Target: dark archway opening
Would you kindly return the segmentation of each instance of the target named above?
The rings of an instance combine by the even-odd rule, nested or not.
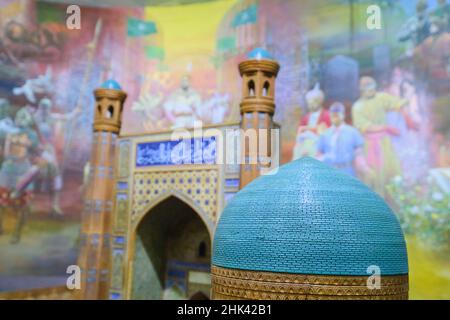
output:
[[[207,246],[205,242],[203,241],[201,241],[199,245],[198,252],[198,257],[201,258],[205,258],[207,254]]]
[[[264,84],[263,89],[263,96],[265,96],[265,97],[269,95],[270,89],[270,84],[267,80]]]
[[[112,119],[114,115],[114,107],[111,105],[110,105],[107,110],[106,115],[106,116],[108,119]]]
[[[200,291],[197,292],[190,297],[190,300],[209,300],[209,297],[202,292]]]
[[[211,240],[206,226],[198,214],[187,204],[178,198],[170,197],[151,209],[142,220],[137,229],[136,236],[135,253],[133,264],[132,299],[147,299],[151,300],[162,299],[187,299],[200,291],[208,298],[210,287],[210,276]]]
[[[252,80],[251,79],[248,83],[248,96],[252,97],[255,96],[255,82]]]

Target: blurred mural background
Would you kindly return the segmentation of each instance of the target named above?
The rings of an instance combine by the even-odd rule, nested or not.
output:
[[[176,125],[170,114],[181,89],[188,93],[197,118],[208,124],[237,121],[241,87],[237,66],[248,51],[256,47],[266,47],[282,65],[277,84],[277,108],[275,120],[282,125],[282,162],[307,154],[323,158],[317,142],[330,124],[328,109],[337,100],[345,105],[345,121],[359,130],[364,143],[354,164],[354,172],[388,201],[397,214],[407,237],[410,268],[411,299],[450,299],[450,5],[444,0],[429,1],[385,0],[305,0],[103,1],[65,1],[0,0],[0,195],[0,292],[65,285],[67,266],[76,262],[84,183],[90,148],[93,98],[92,92],[103,80],[113,77],[129,95],[124,112],[123,134],[166,130]],[[81,6],[81,30],[68,30],[66,9],[71,3]],[[382,14],[381,29],[369,30],[367,26],[367,6],[377,4]],[[10,179],[16,175],[23,180],[21,198],[9,199]],[[364,90],[377,92],[370,101],[362,99],[359,84],[362,77]],[[310,108],[315,96],[319,109]]]

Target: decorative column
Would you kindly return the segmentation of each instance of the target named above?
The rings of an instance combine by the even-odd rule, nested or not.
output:
[[[240,63],[239,68],[240,74],[243,79],[243,99],[240,105],[240,110],[242,118],[241,123],[241,127],[244,135],[241,139],[241,148],[242,160],[240,178],[240,187],[241,189],[260,175],[263,168],[270,168],[272,155],[271,152],[271,131],[273,128],[273,117],[275,110],[275,82],[280,66],[266,50],[259,48],[252,50],[248,55],[248,60]]]
[[[94,114],[93,137],[88,184],[85,196],[85,207],[82,219],[80,253],[78,264],[81,269],[81,289],[78,298],[91,300],[98,299],[108,299],[110,275],[111,247],[111,238],[112,228],[111,221],[113,202],[115,157],[117,137],[120,131],[123,105],[127,95],[121,89],[120,85],[115,80],[108,80],[98,89],[94,91],[96,102]]]

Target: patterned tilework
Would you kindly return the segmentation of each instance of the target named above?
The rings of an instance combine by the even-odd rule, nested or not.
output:
[[[119,231],[120,230],[121,231],[126,230],[127,226],[128,218],[128,194],[118,193],[116,196],[116,206],[115,215],[114,228]]]
[[[119,144],[119,156],[118,173],[117,173],[119,178],[127,178],[129,173],[130,162],[130,158],[131,150],[130,141],[124,140],[126,141],[120,141]]]
[[[408,282],[408,275],[382,276],[379,289],[372,289],[367,286],[367,276],[308,275],[237,270],[220,268],[213,266],[211,271],[212,279],[212,293],[213,299],[224,300],[235,299],[266,300],[407,300],[409,287]]]
[[[205,170],[154,172],[148,172],[136,173],[134,178],[133,195],[133,207],[132,218],[135,220],[140,215],[144,213],[145,208],[151,204],[153,200],[157,199],[166,194],[175,193],[184,195],[187,199],[191,199],[194,204],[202,209],[208,220],[212,221],[216,221],[216,211],[218,199],[218,170]]]
[[[367,275],[367,268],[372,265],[380,266],[382,275],[400,275],[408,273],[407,254],[404,238],[398,222],[394,214],[382,199],[359,181],[320,162],[311,158],[303,158],[280,167],[277,174],[263,176],[255,180],[235,196],[222,214],[215,235],[212,264],[216,266],[233,269],[317,275]]]
[[[123,259],[123,253],[124,255],[123,249],[115,249],[112,254],[113,260],[112,276],[111,287],[113,289],[122,289],[123,279],[123,265],[122,267]]]

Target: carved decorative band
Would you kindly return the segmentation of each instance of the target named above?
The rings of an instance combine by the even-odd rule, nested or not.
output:
[[[126,99],[127,95],[124,91],[119,90],[107,89],[103,89],[101,88],[94,91],[94,94],[97,99],[102,98],[117,99],[121,101],[123,101]]]
[[[261,112],[268,113],[271,115],[273,115],[275,111],[275,105],[273,101],[274,100],[268,100],[270,101],[259,99],[250,99],[248,100],[244,100],[240,105],[240,110],[241,114],[253,112]]]
[[[302,275],[264,272],[248,271],[222,268],[214,266],[212,268],[212,286],[214,298],[219,299],[323,299],[408,299],[408,276],[406,275],[381,277],[381,289],[370,289],[366,286],[368,277],[341,276]]]
[[[213,299],[216,300],[408,300],[408,294],[393,295],[383,296],[378,295],[370,296],[341,296],[319,295],[300,295],[276,293],[271,293],[251,291],[236,291],[218,292],[213,286]]]
[[[280,67],[280,66],[276,61],[266,60],[249,60],[243,62],[239,64],[239,69],[241,76],[245,73],[252,72],[261,71],[271,73],[273,73],[276,77],[279,71]]]
[[[339,285],[354,286],[363,285],[365,286],[367,282],[367,276],[339,276],[317,275],[309,275],[295,274],[251,271],[235,269],[231,269],[214,266],[212,266],[212,273],[219,276],[231,278],[235,278],[249,280],[261,281],[281,283],[281,282],[286,283],[299,284],[297,283],[312,284]],[[408,282],[408,275],[400,275],[396,276],[386,276],[382,278],[385,285],[396,285],[403,284]]]
[[[121,123],[120,121],[118,122],[109,121],[105,119],[101,119],[99,120],[94,122],[94,131],[104,131],[108,132],[117,133],[117,135],[120,131]]]
[[[387,286],[382,282],[381,288],[372,290],[365,286],[347,286],[333,285],[311,284],[293,284],[245,280],[225,278],[217,276],[213,276],[213,285],[225,288],[230,288],[240,290],[252,290],[276,293],[284,293],[302,295],[312,294],[315,295],[357,295],[393,295],[408,292],[408,286],[406,285]]]

